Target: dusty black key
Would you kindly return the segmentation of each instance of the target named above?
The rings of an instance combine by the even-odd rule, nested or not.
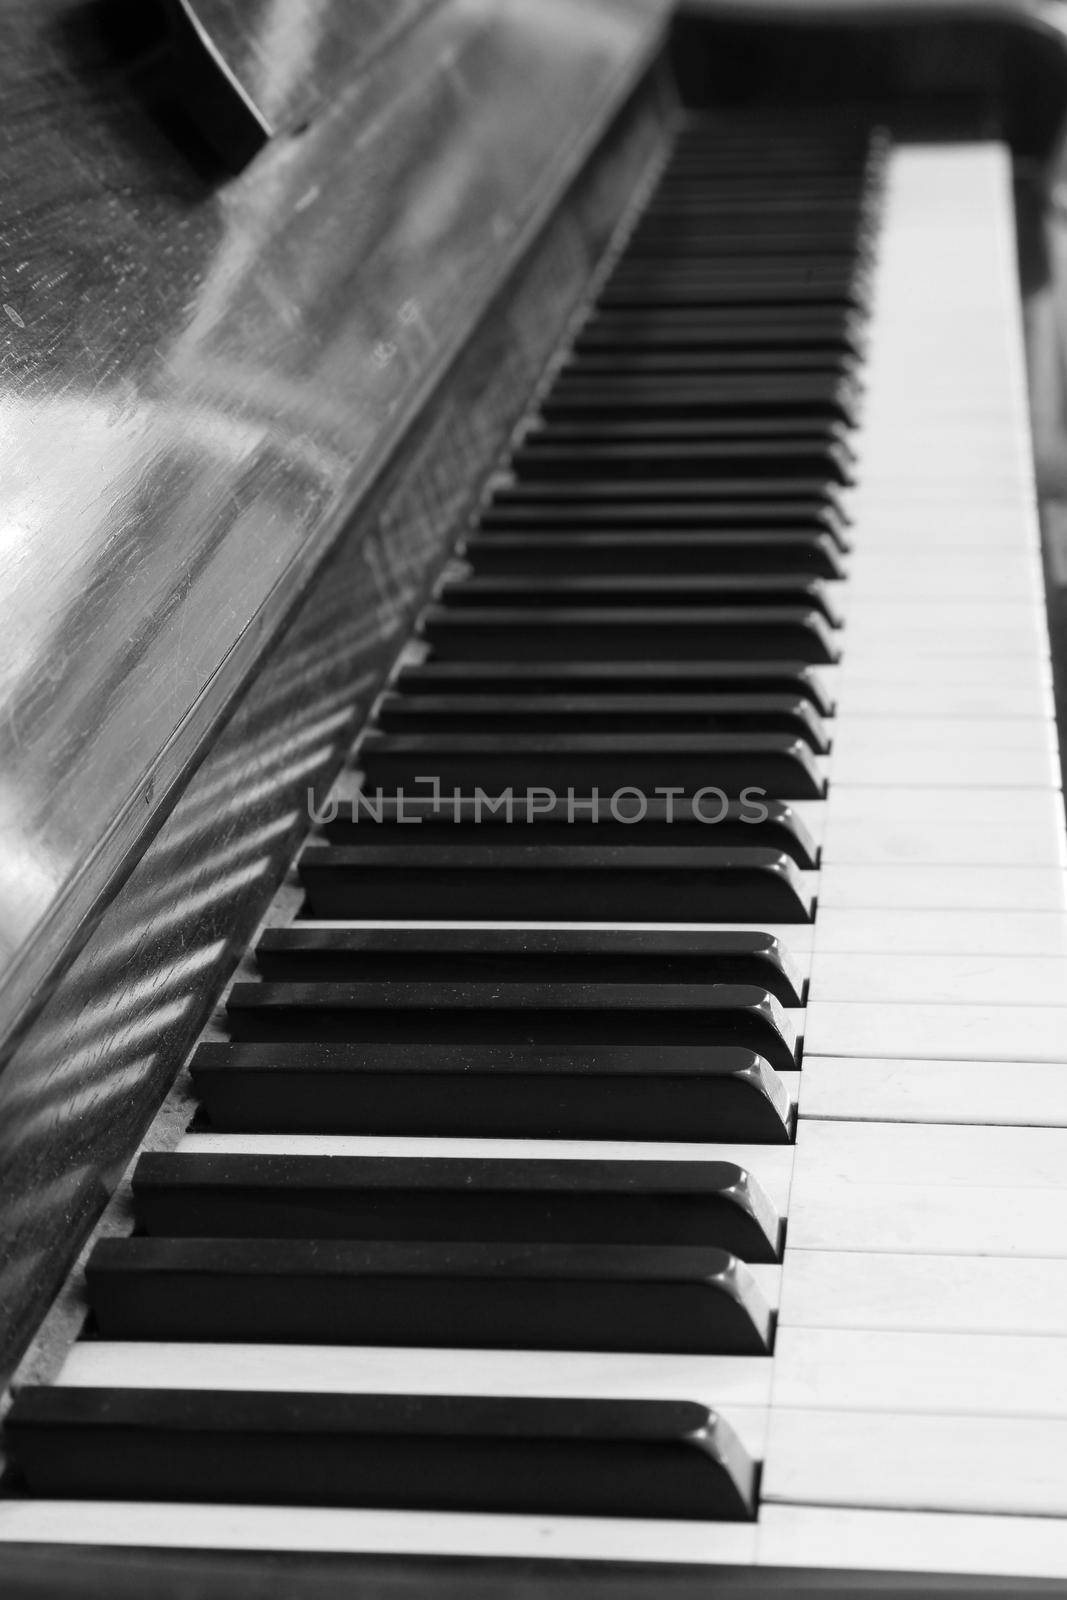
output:
[[[826,730],[805,698],[784,696],[618,695],[520,695],[419,695],[402,693],[386,695],[379,704],[375,722],[385,731],[489,733],[496,727],[523,732],[583,729],[591,732],[677,730],[714,733],[787,733],[804,740],[814,752],[823,753],[830,747]]]
[[[846,485],[852,478],[848,454],[836,445],[789,439],[675,442],[630,440],[618,443],[558,444],[544,438],[514,450],[510,466],[517,479],[591,480],[608,476],[653,480],[661,475],[667,479],[704,481],[718,476],[735,481],[752,472],[771,478],[792,480],[817,477]]]
[[[398,689],[415,693],[481,694],[493,691],[527,693],[579,692],[584,693],[672,693],[787,694],[806,698],[821,717],[831,715],[835,705],[815,671],[805,664],[784,662],[681,662],[647,660],[640,662],[516,662],[503,658],[495,662],[452,662],[431,660],[402,668],[395,681]]]
[[[750,1271],[737,1257],[713,1248],[412,1243],[306,1240],[132,1238],[98,1240],[86,1266],[86,1285],[97,1332],[105,1339],[392,1346],[426,1346],[429,1326],[436,1347],[462,1348],[617,1351],[761,1356],[771,1351],[773,1316]]]
[[[222,1131],[364,1135],[368,1136],[788,1143],[793,1117],[785,1081],[756,1052],[735,1047],[601,1046],[570,1048],[437,1043],[433,1023],[434,1042],[368,1046],[322,1042],[203,1044],[194,1055],[190,1071],[209,1126]],[[309,1001],[306,993],[291,1025],[302,1032]],[[332,999],[333,985],[284,985],[285,991],[319,988]],[[541,1013],[531,1014],[529,1033],[536,1036]],[[272,1032],[273,1012],[260,1031]]]
[[[779,1260],[782,1225],[773,1205],[752,1175],[734,1163],[719,1161],[624,1161],[434,1157],[264,1156],[188,1153],[145,1153],[138,1159],[131,1182],[140,1230],[164,1236],[401,1240],[418,1241],[717,1246],[753,1263]]]
[[[669,848],[762,848],[789,856],[801,869],[816,867],[819,852],[805,824],[788,802],[766,799],[724,802],[717,798],[695,805],[682,797],[654,798],[641,807],[631,798],[577,801],[516,798],[510,808],[444,792],[439,797],[387,797],[382,791],[358,790],[339,803],[331,820],[323,822],[322,831],[332,844],[459,844],[468,848],[525,846],[535,843],[566,847],[581,845],[632,846],[639,844]]]
[[[366,787],[425,793],[418,786],[436,779],[443,788],[474,797],[477,789],[494,793],[539,790],[544,801],[576,795],[609,797],[622,792],[644,798],[671,787],[690,798],[716,789],[724,799],[746,799],[746,791],[781,799],[821,799],[826,784],[807,740],[788,733],[616,732],[597,733],[515,732],[501,730],[493,733],[367,733],[360,743],[358,758]]]
[[[239,1042],[347,1041],[351,1043],[423,1045],[429,1032],[435,1044],[478,1046],[600,1046],[610,1045],[736,1047],[758,1054],[777,1070],[795,1070],[798,1043],[787,1013],[765,990],[725,984],[623,984],[555,983],[333,982],[301,983],[236,982],[226,999],[230,1036]]]
[[[621,608],[631,606],[640,609],[678,607],[686,611],[702,606],[806,609],[819,613],[832,627],[840,624],[839,610],[831,593],[820,580],[802,574],[678,575],[662,573],[647,575],[472,575],[449,580],[440,588],[439,601],[442,606],[498,608],[515,605],[531,608],[539,607]]]
[[[43,1386],[22,1388],[6,1420],[18,1468],[32,1493],[45,1496],[251,1503],[749,1521],[756,1512],[756,1467],[726,1424],[702,1405],[676,1402],[198,1390],[89,1389]]]
[[[569,982],[663,982],[743,984],[766,990],[787,1006],[802,1005],[803,980],[781,940],[772,934],[753,930],[717,931],[556,928],[415,928],[313,927],[296,924],[264,929],[255,947],[256,964],[264,979],[306,982],[322,981]]]
[[[517,660],[630,662],[652,660],[699,661],[797,661],[813,665],[834,663],[838,656],[833,630],[817,609],[785,606],[616,606],[612,607],[548,606],[467,606],[430,605],[420,619],[420,633],[439,660],[466,661],[509,658]]]
[[[497,492],[479,517],[478,535],[563,530],[618,532],[647,531],[661,536],[673,532],[702,533],[716,530],[738,535],[746,530],[825,534],[832,538],[843,552],[849,548],[847,536],[848,514],[841,505],[821,499],[771,502],[763,505],[750,502],[717,500],[698,505],[637,500],[595,502],[584,498],[554,498],[550,506],[517,486]]]
[[[704,576],[765,573],[800,574],[810,578],[843,579],[845,572],[837,542],[829,534],[776,532],[753,529],[737,532],[588,532],[575,528],[533,533],[493,533],[468,539],[462,554],[478,575],[558,574],[658,574],[666,571]]]

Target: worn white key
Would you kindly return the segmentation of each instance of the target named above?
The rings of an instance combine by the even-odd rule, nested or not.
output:
[[[766,1272],[780,1272],[779,1327],[1059,1336],[1067,1338],[1067,1260],[916,1254],[866,1253],[789,1249],[783,1269],[760,1269]],[[772,1294],[777,1286],[768,1279]]]
[[[941,1123],[1067,1127],[1067,1076],[1062,1065],[1031,1062],[830,1057],[805,1054],[803,1071],[799,1076],[800,1115],[817,1120]]]

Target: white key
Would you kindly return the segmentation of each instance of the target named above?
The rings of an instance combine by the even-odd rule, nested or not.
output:
[[[878,1005],[885,1003],[918,1002],[959,1005],[1047,1006],[1058,1001],[1067,1004],[1067,956],[1020,957],[881,953],[877,955],[816,952],[811,963],[811,995],[815,1002],[838,1001]],[[809,1025],[809,1048],[814,1052],[817,1047]]]
[[[789,1249],[781,1273],[779,1327],[873,1329],[924,1332],[1067,1336],[1067,1260],[914,1254],[900,1255]]]
[[[1003,907],[993,915],[981,910],[931,909],[835,909],[820,901],[813,933],[806,927],[780,929],[793,951],[806,939],[805,948],[849,953],[907,951],[914,953],[946,954],[1067,955],[1067,919],[1058,911],[1023,912]]]
[[[773,1405],[777,1407],[871,1412],[916,1413],[941,1416],[1067,1417],[1067,1338],[1032,1335],[980,1334],[935,1331],[861,1330],[779,1327],[774,1354]]]
[[[879,617],[852,615],[849,636],[843,644],[855,665],[863,670],[891,675],[896,662],[902,654],[922,655],[932,660],[958,654],[974,654],[986,648],[991,658],[1004,659],[1019,657],[1028,659],[1041,648],[1041,629],[1044,620],[1033,613],[1018,615],[1014,613],[1029,610],[1008,602],[1004,618],[997,625],[977,619],[968,623],[961,618],[951,619],[943,625],[904,613],[894,620],[888,606]]]
[[[1010,754],[1016,758],[1048,754],[1056,749],[1054,721],[985,717],[979,729],[971,718],[921,718],[881,716],[875,718],[856,714],[846,700],[842,704],[832,726],[835,783],[847,784],[853,781],[838,770],[837,761],[842,755],[850,757],[887,747],[932,753],[947,749],[958,755],[970,755],[977,746],[989,753],[988,790],[1002,789],[1008,780],[997,770],[997,759]],[[921,786],[937,787],[932,778]]]
[[[840,1251],[1067,1258],[1067,1131],[1056,1129],[800,1121],[790,1197],[787,1266],[792,1249]]]
[[[931,662],[922,658],[927,674],[925,683],[902,682],[898,677],[861,679],[857,676],[844,678],[845,694],[843,703],[851,717],[905,716],[917,722],[928,717],[967,717],[973,719],[1020,717],[1048,719],[1054,714],[1051,691],[1036,672],[1031,683],[1014,684],[1008,681],[985,681],[973,676],[956,683],[940,670],[943,664],[939,661],[936,676],[930,672]]]
[[[1067,859],[1062,794],[1050,789],[861,787],[832,783],[826,802],[812,808],[822,811],[822,845],[826,864],[917,862],[933,865],[1060,865]],[[808,820],[800,802],[796,807],[798,818]]]
[[[986,742],[979,734],[968,732],[966,741],[949,740],[941,747],[915,738],[879,741],[879,730],[874,726],[856,741],[845,732],[833,739],[831,777],[843,783],[881,787],[954,786],[964,791],[970,788],[986,788],[996,779],[1005,788],[1030,788],[1042,786],[1054,791],[1059,785],[1059,761],[1043,737],[1033,741],[1031,748]],[[1042,724],[1019,723],[1016,727],[1042,729]]]
[[[1063,875],[1046,867],[886,866],[825,864],[819,873],[817,927],[827,910],[859,909],[894,910],[981,910],[1001,912],[1040,911],[1064,911],[1065,903]]]
[[[1051,686],[1051,664],[1044,654],[993,661],[983,652],[943,656],[933,666],[928,660],[902,655],[896,663],[889,679],[853,661],[847,651],[840,665],[818,669],[831,693],[850,702],[852,695],[880,689],[890,692],[896,687],[932,692],[948,688],[970,693],[995,693],[998,688],[1029,692]],[[987,709],[997,715],[991,703]]]
[[[1062,1517],[1067,1515],[1067,1477],[1062,1470],[1067,1445],[1067,1421],[1055,1419],[919,1415],[782,1409],[772,1411],[761,1491],[763,1501],[897,1509],[1019,1514]]]
[[[5,1499],[0,1502],[0,1542],[220,1550],[362,1552],[583,1560],[754,1564],[759,1534],[755,1524],[630,1519],[375,1511],[306,1507]]]
[[[338,1346],[135,1342],[84,1340],[74,1345],[56,1381],[68,1386],[338,1393],[415,1393],[478,1396],[695,1400],[724,1411],[740,1407],[747,1445],[757,1455],[762,1452],[762,1411],[770,1397],[772,1358],[766,1357],[665,1356],[553,1351],[549,1352]]]
[[[1014,826],[1028,831],[1036,829],[1064,830],[1064,810],[1062,796],[1040,788],[1008,791],[1001,787],[974,788],[964,793],[950,787],[925,786],[913,788],[899,787],[891,793],[835,782],[824,802],[790,802],[799,817],[806,822],[811,812],[825,813],[827,832],[846,821],[941,826],[976,825]]]
[[[1004,1003],[983,1005],[915,1002],[887,1003],[820,999],[813,983],[813,997],[806,1008],[805,1047],[817,1055],[855,1057],[1067,1062],[1067,1005],[1014,1005],[1006,995]]]
[[[1067,1076],[1061,1064],[1008,1061],[995,1062],[833,1057],[806,1055],[798,1086],[802,1117],[848,1121],[943,1123],[1067,1127]]]
[[[939,550],[923,552],[919,567],[901,561],[899,551],[872,545],[860,541],[849,562],[848,585],[852,604],[866,599],[897,600],[907,605],[913,599],[920,584],[924,595],[940,594],[947,598],[1032,600],[1041,596],[1041,573],[1035,556],[1023,551],[984,553],[982,560],[966,561],[965,552],[957,549],[950,555]]]
[[[857,540],[862,537],[863,547],[919,555],[930,549],[940,552],[957,551],[961,560],[965,560],[969,552],[1015,553],[1022,557],[1030,556],[1039,543],[1028,517],[1019,515],[1017,506],[960,507],[948,501],[941,504],[916,499],[905,506],[891,504],[869,497],[856,508]]]
[[[877,1511],[785,1505],[764,1505],[759,1516],[758,1562],[771,1566],[910,1571],[928,1573],[1011,1574],[1020,1577],[1067,1578],[1067,1522],[1046,1518]]]
[[[1007,824],[885,821],[828,821],[823,841],[824,860],[835,865],[862,865],[921,864],[935,866],[1045,866],[1056,870],[1067,864],[1067,836],[1062,829]],[[959,798],[966,799],[972,791],[958,790]],[[887,790],[883,798],[890,798],[898,790]]]

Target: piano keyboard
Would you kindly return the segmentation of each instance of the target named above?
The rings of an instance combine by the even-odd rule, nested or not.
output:
[[[228,999],[229,1034],[205,1041],[190,1065],[202,1111],[175,1151],[142,1154],[133,1173],[137,1236],[99,1240],[87,1265],[92,1321],[52,1385],[23,1386],[7,1419],[22,1494],[0,1501],[2,1540],[1067,1575],[1067,962],[1062,809],[1021,350],[1009,159],[999,144],[891,148],[839,131],[740,130],[691,121],[381,702],[354,760],[380,821],[342,805],[300,857],[303,914],[268,927]]]

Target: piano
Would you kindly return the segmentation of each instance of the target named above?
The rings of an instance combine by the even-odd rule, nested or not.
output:
[[[0,1343],[5,1377],[0,1582],[10,1596],[358,1596],[362,1600],[595,1600],[1061,1593],[1067,1574],[1067,911],[1058,692],[1064,684],[1063,235],[1058,136],[1067,106],[1067,31],[1058,6],[798,10],[606,0],[114,7],[52,1],[7,10],[3,330],[3,852],[0,858]]]

